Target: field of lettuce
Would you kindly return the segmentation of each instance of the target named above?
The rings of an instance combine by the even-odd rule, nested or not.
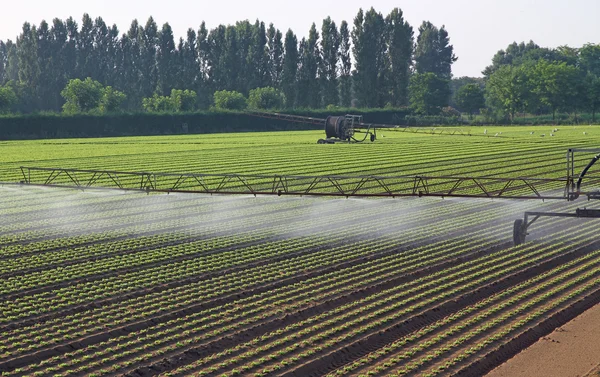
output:
[[[566,171],[566,150],[572,147],[600,148],[600,126],[531,127],[470,128],[471,136],[453,135],[443,129],[423,129],[418,132],[382,132],[375,143],[352,145],[316,145],[321,132],[300,132],[0,142],[0,240],[0,375],[5,376],[385,376],[481,376],[573,317],[600,302],[600,245],[596,220],[542,218],[533,226],[525,244],[512,246],[512,223],[527,210],[569,211],[594,204],[585,202],[413,198],[405,199],[331,199],[292,197],[213,196],[185,194],[150,194],[104,190],[75,190],[12,185],[21,179],[19,166],[30,166],[129,171],[268,174],[455,175],[564,178]]]

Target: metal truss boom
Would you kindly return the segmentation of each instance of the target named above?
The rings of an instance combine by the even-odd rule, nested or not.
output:
[[[132,172],[33,167],[21,167],[24,184],[74,188],[80,189],[99,188],[126,190],[139,190],[149,192],[258,195],[334,196],[341,197],[449,197],[482,198],[527,199],[547,200],[568,199],[569,179],[480,177],[435,176],[344,176],[336,175],[314,176],[254,175],[230,174],[215,174]],[[561,195],[545,195],[546,192],[560,192],[561,189],[565,193]]]

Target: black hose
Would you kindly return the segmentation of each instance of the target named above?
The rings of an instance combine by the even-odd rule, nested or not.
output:
[[[600,159],[600,153],[593,158],[583,170],[580,174],[577,183],[576,188],[576,192],[573,196],[573,200],[578,198],[581,191],[581,184],[583,179],[587,173],[590,168]]]

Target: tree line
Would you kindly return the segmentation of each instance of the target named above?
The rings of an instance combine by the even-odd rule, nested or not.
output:
[[[492,64],[483,71],[484,76],[485,94],[488,108],[501,116],[507,117],[512,121],[519,113],[540,114],[552,114],[553,119],[558,111],[574,114],[588,112],[592,114],[592,120],[595,121],[595,115],[600,107],[600,44],[587,44],[579,48],[564,46],[553,49],[541,47],[531,41],[527,43],[511,43],[506,50],[501,50],[493,57]]]
[[[52,25],[43,20],[38,26],[26,22],[16,41],[0,41],[0,105],[10,103],[12,111],[31,112],[89,109],[88,99],[93,98],[100,107],[101,98],[124,110],[134,112],[143,109],[172,109],[171,92],[196,94],[195,108],[203,109],[215,104],[215,92],[234,92],[248,98],[252,90],[262,87],[268,96],[275,89],[285,108],[321,108],[329,106],[400,107],[413,102],[423,101],[428,88],[443,87],[440,103],[434,104],[435,109],[447,105],[452,64],[456,59],[446,30],[426,21],[419,27],[417,36],[400,9],[394,9],[386,16],[372,8],[367,11],[359,10],[351,25],[344,20],[339,26],[329,17],[323,20],[319,28],[313,23],[306,38],[299,39],[291,29],[284,34],[272,24],[266,26],[264,22],[239,21],[234,25],[220,25],[209,31],[204,21],[197,30],[189,28],[185,36],[176,41],[171,26],[167,23],[159,27],[151,16],[143,26],[135,19],[127,32],[121,34],[116,25],[109,26],[101,17],[94,19],[85,13],[80,26],[74,18],[52,20]],[[73,106],[73,95],[86,91],[85,98]],[[424,104],[422,111],[431,111]]]

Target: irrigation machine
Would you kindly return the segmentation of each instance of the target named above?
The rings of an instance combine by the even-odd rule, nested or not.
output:
[[[324,127],[326,138],[317,140],[317,144],[355,143],[360,143],[368,140],[372,142],[376,141],[377,137],[377,129],[397,130],[404,131],[410,130],[414,132],[418,132],[424,129],[420,127],[415,127],[385,124],[365,123],[362,115],[354,115],[348,114],[340,116],[329,116],[326,118],[317,118],[277,113],[259,112],[247,112],[248,115],[257,117],[280,120],[290,122],[318,125]],[[465,131],[458,129],[453,129],[450,133],[455,134],[470,135],[469,131]]]

